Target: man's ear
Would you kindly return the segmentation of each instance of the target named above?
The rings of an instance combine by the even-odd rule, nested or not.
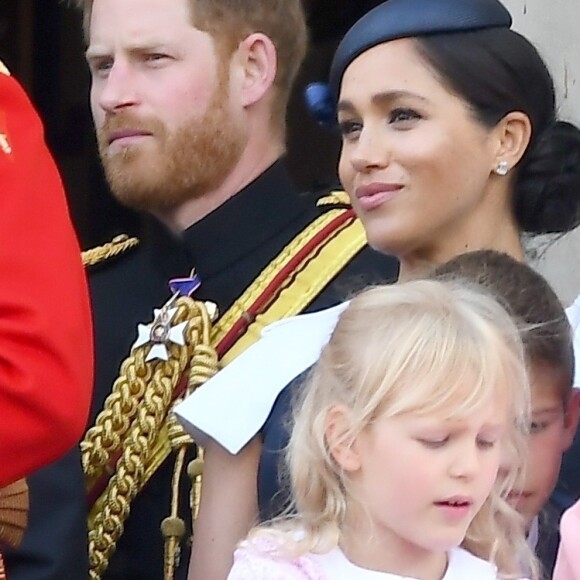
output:
[[[336,405],[329,410],[327,414],[325,426],[325,437],[327,446],[332,457],[343,471],[351,473],[360,469],[360,462],[351,433],[351,422],[349,409],[342,405]]]
[[[239,73],[237,89],[244,107],[250,106],[259,101],[268,93],[274,82],[277,70],[277,52],[273,42],[268,36],[262,33],[252,33],[241,42],[234,57]]]
[[[569,398],[565,411],[564,423],[565,431],[564,447],[563,451],[567,450],[571,445],[577,430],[580,417],[580,392],[578,389],[574,388]]]
[[[497,133],[498,142],[494,166],[490,169],[494,172],[502,162],[508,170],[514,168],[519,162],[523,156],[531,140],[532,130],[530,119],[526,114],[520,111],[512,111],[505,115],[493,130]]]

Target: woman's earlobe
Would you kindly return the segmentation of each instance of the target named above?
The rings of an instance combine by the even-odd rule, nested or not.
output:
[[[520,111],[512,111],[505,116],[499,123],[497,129],[499,132],[499,143],[498,150],[496,154],[496,164],[493,171],[500,176],[506,176],[510,169],[515,167],[523,157],[529,145],[531,139],[532,131],[531,123],[529,117],[524,113]]]

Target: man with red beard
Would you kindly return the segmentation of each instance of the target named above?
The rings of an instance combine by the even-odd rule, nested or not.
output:
[[[186,296],[216,304],[218,313],[209,340],[224,365],[257,336],[262,325],[306,309],[319,309],[338,302],[358,284],[396,277],[396,263],[367,249],[362,229],[340,196],[329,197],[318,207],[316,196],[299,194],[289,179],[283,161],[285,150],[285,114],[289,93],[306,49],[306,25],[300,0],[82,0],[91,80],[91,105],[103,167],[112,191],[123,204],[148,213],[148,233],[135,247],[90,269],[90,282],[95,323],[96,379],[91,425],[81,446],[89,493],[89,553],[92,578],[115,580],[186,578],[192,519],[188,501],[192,483],[180,468],[184,457],[170,451],[182,448],[182,436],[166,418],[173,399],[182,392],[180,378],[188,366],[195,370],[206,363],[190,347],[192,317],[179,318],[191,305]],[[86,580],[82,553],[61,578]],[[87,261],[132,245],[131,239],[87,253]],[[84,499],[80,493],[68,499],[68,506],[77,505],[80,518]],[[51,557],[72,559],[64,544]],[[188,473],[196,478],[200,457]],[[169,292],[168,281],[181,277]]]

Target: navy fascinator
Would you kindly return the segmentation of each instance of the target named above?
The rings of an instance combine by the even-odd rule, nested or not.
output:
[[[322,125],[331,126],[336,125],[336,104],[343,75],[348,66],[360,55],[374,46],[396,39],[437,34],[472,31],[493,28],[510,28],[512,21],[511,15],[499,0],[387,0],[370,11],[356,22],[347,33],[338,46],[330,69],[329,84],[315,83],[308,86],[305,91],[306,104],[312,116]]]

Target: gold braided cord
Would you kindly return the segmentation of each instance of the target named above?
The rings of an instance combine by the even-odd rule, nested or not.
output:
[[[329,195],[323,197],[318,200],[316,205],[319,207],[330,205],[335,205],[339,204],[344,205],[350,205],[350,200],[348,194],[344,191],[340,190],[336,190],[329,193]]]
[[[81,252],[82,262],[85,267],[93,266],[125,252],[139,244],[139,240],[136,238],[127,236],[126,234],[122,234],[115,237],[112,241],[97,247]]]
[[[89,489],[97,478],[98,479],[109,462],[112,454],[119,449],[136,415],[147,388],[152,379],[152,365],[146,362],[147,348],[139,348],[132,351],[122,364],[119,376],[113,385],[111,393],[105,401],[103,409],[97,417],[94,426],[88,430],[80,445],[82,457],[82,462]],[[202,380],[205,372],[209,374],[203,382],[213,374],[213,365],[217,366],[215,359],[215,352],[209,344],[210,321],[207,309],[203,308],[203,327],[208,324],[200,344],[196,347],[194,360],[195,380]],[[178,349],[180,368],[185,369],[189,363],[187,349]],[[163,377],[163,368],[157,370]],[[177,313],[176,320],[180,319]]]
[[[212,355],[209,343],[209,329],[211,325],[205,305],[187,298],[179,298],[174,305],[178,309],[171,324],[176,324],[188,320],[185,346],[168,343],[169,360],[146,363],[152,367],[151,378],[128,430],[127,436],[121,438],[122,453],[116,467],[116,472],[110,480],[103,495],[102,508],[89,523],[89,555],[91,580],[99,580],[105,570],[124,529],[124,524],[129,514],[131,502],[142,488],[145,482],[145,467],[150,457],[153,445],[166,418],[172,402],[173,392],[190,360],[198,371],[201,381],[217,369],[217,354]],[[134,350],[133,356],[139,357],[138,351],[148,349],[145,345]]]
[[[190,507],[193,519],[195,521],[198,515],[200,504],[202,479],[204,455],[204,450],[202,447],[198,447],[198,457],[188,465],[188,475],[192,482],[190,498]]]
[[[126,435],[136,415],[147,388],[152,379],[152,366],[144,361],[148,350],[141,348],[132,353],[122,364],[119,377],[113,385],[112,391],[105,401],[103,409],[97,418],[93,427],[89,429],[80,445],[82,457],[82,462],[86,477],[90,481],[98,477],[109,461],[112,453],[120,448],[122,440]],[[187,362],[182,358],[179,364],[184,366]]]
[[[164,580],[174,580],[175,570],[179,562],[181,555],[181,542],[186,534],[186,527],[185,523],[179,516],[179,490],[181,478],[185,461],[185,456],[187,449],[187,445],[183,445],[178,449],[172,480],[172,495],[170,516],[164,519],[161,525],[161,530],[164,537]]]
[[[265,311],[258,315],[253,323],[221,359],[221,365],[227,365],[254,342],[260,338],[262,329],[267,325],[275,321],[300,313],[307,307],[366,244],[366,236],[361,222],[356,218],[344,224],[342,228],[336,231],[331,239],[326,241],[322,247],[317,249],[314,256],[294,274],[290,284],[282,288],[278,297]]]
[[[272,281],[275,277],[297,253],[304,246],[320,231],[346,210],[339,209],[326,212],[312,223],[293,239],[291,243],[264,269],[254,282],[220,319],[218,324],[214,325],[212,335],[212,344],[218,344],[236,321],[243,317],[248,308]]]

